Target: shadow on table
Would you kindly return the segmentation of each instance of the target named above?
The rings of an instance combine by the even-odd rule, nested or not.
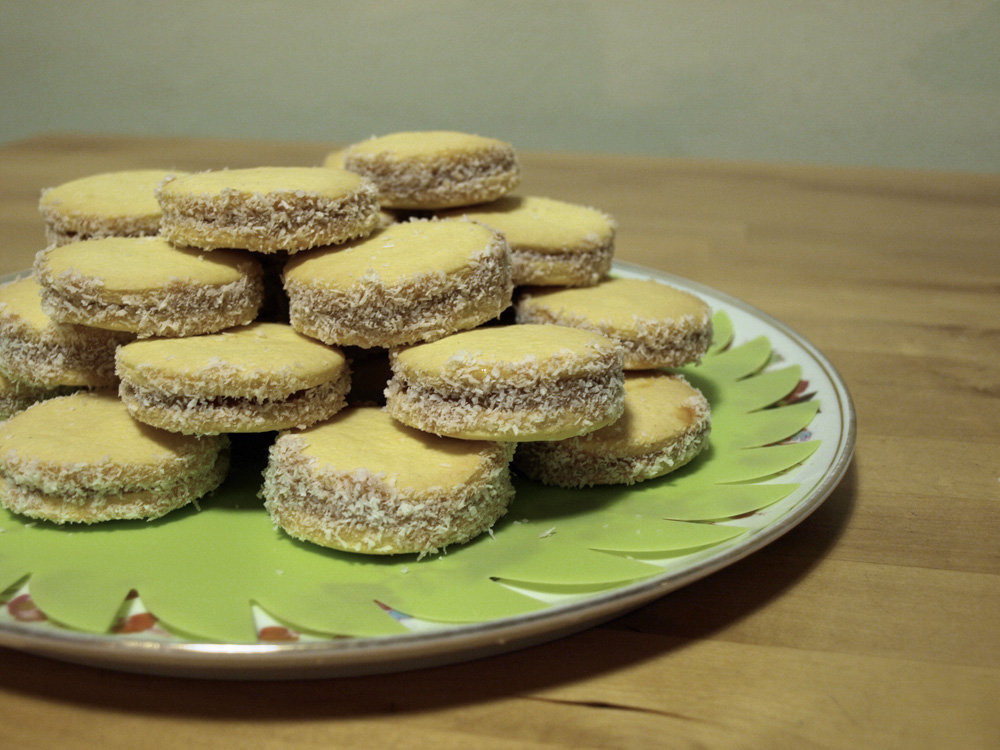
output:
[[[10,693],[123,712],[194,719],[267,721],[356,718],[426,711],[527,695],[572,682],[601,676],[658,658],[733,625],[762,608],[796,585],[836,544],[852,515],[856,494],[856,470],[853,462],[839,486],[808,519],[766,548],[714,574],[604,625],[538,646],[458,664],[399,673],[334,679],[275,681],[224,681],[153,677],[93,669],[0,649],[0,689]]]

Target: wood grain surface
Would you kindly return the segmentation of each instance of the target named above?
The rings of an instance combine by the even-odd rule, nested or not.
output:
[[[838,367],[854,398],[860,427],[855,459],[842,483],[812,516],[779,540],[737,564],[602,626],[548,644],[462,664],[384,676],[277,682],[225,682],[146,677],[79,667],[0,648],[0,746],[7,747],[610,747],[1000,747],[1000,176],[646,159],[598,155],[526,153],[522,191],[601,207],[619,220],[617,257],[708,284],[768,312],[804,335]],[[41,188],[100,171],[157,166],[182,169],[317,164],[332,145],[46,135],[0,147],[0,273],[26,269],[44,240],[36,203]]]

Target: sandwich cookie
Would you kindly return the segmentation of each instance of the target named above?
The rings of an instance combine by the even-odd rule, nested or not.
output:
[[[463,206],[496,200],[516,187],[520,181],[520,169],[515,151],[510,144],[491,138],[451,131],[420,131],[395,133],[362,141],[328,155],[327,164],[342,164],[344,168],[365,176],[376,185],[382,206],[391,209],[436,209]]]
[[[30,391],[57,389],[61,387],[113,387],[117,382],[114,372],[115,346],[129,342],[135,337],[129,333],[104,330],[80,325],[56,323],[43,308],[41,300],[42,289],[33,275],[0,286],[0,371],[21,388]]]
[[[158,234],[161,211],[154,194],[156,188],[164,179],[185,174],[174,171],[149,169],[98,174],[71,181],[42,191],[39,208],[44,221],[47,243],[59,245],[78,240],[116,236],[149,236]]]
[[[57,523],[91,523],[119,519],[154,519],[195,500],[221,485],[228,469],[228,439],[224,437],[200,438],[169,433],[134,421],[114,394],[82,392],[37,403],[0,425],[0,505],[16,513]]]
[[[481,324],[499,315],[511,302],[512,289],[509,248],[502,235],[481,225],[459,219],[441,220],[415,220],[391,226],[373,236],[340,248],[316,250],[293,257],[284,270],[284,284],[288,295],[290,321],[295,330],[330,344],[385,348],[434,339]]]
[[[431,553],[447,546],[467,541],[490,529],[505,512],[514,494],[508,468],[514,446],[489,442],[452,440],[404,427],[377,407],[349,407],[331,420],[299,432],[281,433],[271,449],[261,494],[273,522],[295,538],[338,550],[371,554]]]
[[[650,280],[616,278],[603,281],[592,287],[575,289],[527,288],[515,305],[517,322],[555,324],[599,332],[619,342],[625,349],[624,369],[641,369],[679,366],[698,362],[707,350],[712,338],[711,310],[706,303],[693,294]]]
[[[35,271],[42,288],[42,306],[56,321],[136,333],[139,337],[158,336],[185,336],[211,332],[250,322],[256,317],[262,298],[261,266],[249,253],[233,250],[217,251],[209,254],[174,246],[162,238],[145,238],[110,238],[78,242],[41,251],[35,258]]]
[[[526,443],[518,447],[513,465],[525,475],[547,484],[570,488],[594,485],[632,484],[664,475],[682,466],[698,455],[706,444],[710,429],[710,407],[704,396],[681,376],[662,372],[647,371],[625,373],[625,407],[623,415],[614,423],[594,432],[560,441]]]
[[[354,172],[318,167],[263,167],[203,172],[165,181],[155,193],[163,212],[160,233],[173,243],[209,250],[220,248],[239,248],[261,253],[284,251],[291,253],[322,245],[337,244],[369,234],[380,222],[379,207],[375,187]]]
[[[430,343],[392,351],[390,355],[393,376],[386,389],[387,409],[392,416],[410,426],[436,434],[467,439],[509,441],[557,440],[599,429],[617,419],[623,411],[624,393],[620,346],[608,338],[592,332],[547,325],[490,326],[458,334]]]
[[[614,250],[616,224],[610,216],[593,208],[537,196],[506,196],[497,201],[465,210],[453,210],[440,215],[462,215],[471,220],[485,224],[503,233],[511,247],[514,285],[590,286],[597,283],[610,269]]]
[[[119,395],[133,418],[162,429],[190,434],[214,434],[232,432],[261,432],[308,425],[330,417],[343,407],[351,379],[343,353],[297,333],[286,325],[275,323],[257,323],[211,335],[143,340],[119,348],[115,365],[121,381]]]

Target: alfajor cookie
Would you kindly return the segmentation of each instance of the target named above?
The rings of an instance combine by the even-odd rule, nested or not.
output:
[[[611,217],[597,209],[538,196],[506,196],[497,201],[467,209],[458,209],[439,214],[443,216],[463,215],[471,220],[485,224],[503,233],[511,248],[514,285],[590,286],[595,284],[610,270],[614,249],[616,223]]]
[[[695,295],[655,281],[626,278],[612,278],[592,287],[573,289],[526,288],[515,304],[517,322],[555,324],[599,332],[619,342],[625,349],[624,366],[627,370],[678,366],[698,362],[707,350],[712,338],[711,310],[705,302]]]
[[[510,144],[491,138],[451,131],[419,131],[395,133],[362,141],[330,155],[327,164],[338,164],[371,180],[377,187],[381,205],[393,209],[434,209],[464,206],[496,200],[516,187],[520,181],[520,169],[515,151]]]
[[[338,550],[371,554],[431,553],[450,545],[463,543],[490,529],[505,512],[514,494],[508,470],[514,446],[490,442],[453,440],[410,429],[375,407],[350,407],[330,420],[302,431],[282,433],[271,448],[261,493],[273,522],[295,538]]]
[[[686,464],[701,452],[706,443],[710,428],[710,407],[703,394],[679,375],[653,371],[638,371],[625,374],[625,407],[622,416],[612,424],[588,434],[559,441],[526,443],[518,447],[513,465],[523,474],[546,484],[564,487],[617,484],[632,484],[665,475]]]
[[[214,334],[181,338],[161,338],[134,342],[118,349],[115,366],[121,381],[119,395],[132,416],[139,421],[170,431],[192,434],[208,434],[269,431],[307,425],[330,417],[342,408],[351,382],[346,360],[340,351],[298,334],[286,324],[256,323]]]
[[[337,244],[369,234],[381,222],[376,189],[370,182],[349,171],[317,167],[262,167],[203,172],[165,181],[155,193],[163,212],[160,233],[173,243],[209,250],[220,248],[239,248],[261,253],[287,252],[292,253],[323,245]]]
[[[228,467],[228,440],[224,437],[198,438],[162,431],[134,421],[119,400],[109,393],[82,392],[37,403],[0,425],[0,505],[16,513],[57,523],[90,523],[119,519],[154,519],[191,502],[216,488],[224,480]]]
[[[550,325],[487,326],[432,342],[390,352],[393,376],[386,389],[387,409],[394,418],[417,429],[452,437],[516,442],[561,439],[601,428],[617,419],[622,414],[624,394],[620,346],[600,334]]]
[[[161,211],[153,192],[161,182],[169,177],[184,176],[182,172],[154,169],[97,174],[70,181],[53,188],[43,189],[38,207],[45,223],[46,240],[50,244],[65,244],[72,241],[115,236],[149,236],[158,234]]]
[[[502,235],[479,224],[458,219],[441,220],[414,220],[389,227],[370,237],[341,247],[311,251],[291,258],[284,272],[284,284],[289,300],[289,319],[295,330],[330,344],[385,348],[434,339],[481,324],[497,316],[510,305],[512,290],[509,249]]]
[[[262,286],[260,265],[250,254],[235,250],[217,251],[210,254],[174,246],[162,238],[110,238],[83,241],[43,250],[35,258],[35,272],[42,289],[42,307],[57,321],[135,333],[139,336],[184,336],[217,331],[254,320],[261,304]]]
[[[134,336],[130,333],[103,330],[80,325],[56,323],[42,307],[40,286],[33,275],[0,286],[0,372],[22,387],[31,390],[49,390],[64,387],[111,387],[117,383],[114,372],[114,354],[116,346],[132,340]]]

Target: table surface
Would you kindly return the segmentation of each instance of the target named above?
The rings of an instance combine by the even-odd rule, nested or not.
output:
[[[697,746],[894,747],[996,747],[1000,742],[1000,247],[1000,176],[656,159],[602,155],[525,153],[521,191],[601,207],[619,220],[616,257],[701,282],[751,303],[802,333],[835,364],[853,395],[860,425],[855,459],[840,485],[817,511],[784,537],[736,564],[599,627],[546,644],[466,663],[390,675],[278,682],[217,682],[125,674],[66,664],[0,648],[0,725],[8,747],[245,746],[258,747],[380,745],[603,747]],[[333,145],[53,135],[0,146],[0,274],[28,268],[44,240],[36,204],[40,189],[91,173],[146,166],[187,169],[316,164]]]

